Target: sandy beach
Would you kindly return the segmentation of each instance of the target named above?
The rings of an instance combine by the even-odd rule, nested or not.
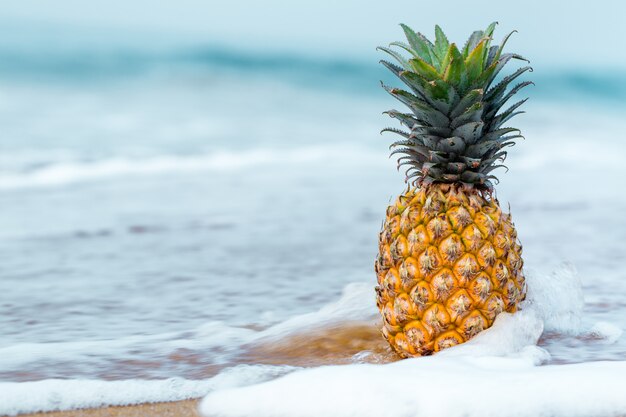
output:
[[[29,414],[19,415],[23,417],[33,417],[37,416],[48,417],[73,417],[77,416],[86,417],[142,417],[146,416],[157,417],[199,417],[200,415],[197,410],[198,399],[185,401],[144,404],[129,406],[119,406],[89,409]]]

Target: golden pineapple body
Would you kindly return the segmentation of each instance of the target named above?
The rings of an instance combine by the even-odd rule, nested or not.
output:
[[[479,190],[465,188],[458,184],[432,184],[416,189],[410,189],[388,207],[386,219],[379,237],[379,253],[375,265],[378,282],[376,289],[377,303],[383,318],[382,333],[395,351],[403,357],[426,355],[466,341],[493,324],[495,318],[501,311],[516,312],[519,303],[525,298],[526,289],[522,269],[521,249],[510,215],[502,212],[496,199],[489,197]]]

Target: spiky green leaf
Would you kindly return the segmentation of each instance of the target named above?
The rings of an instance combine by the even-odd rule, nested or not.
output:
[[[437,25],[435,27],[435,46],[434,50],[437,57],[438,57],[440,62],[441,62],[447,51],[449,46],[449,42],[442,29]]]
[[[468,92],[459,102],[453,109],[450,115],[453,118],[455,118],[467,111],[473,105],[482,100],[484,92],[482,89],[475,89]]]
[[[416,57],[420,57],[415,50],[408,45],[402,42],[392,42],[391,41],[390,46],[395,46],[405,50],[405,51],[409,52],[412,56]]]
[[[506,44],[511,36],[518,31],[514,30],[513,30],[505,36],[503,40],[496,51],[493,58],[496,62],[498,60],[502,53]]]
[[[398,75],[401,80],[415,92],[418,96],[438,110],[444,113],[448,112],[450,107],[448,100],[448,89],[437,84],[437,82],[430,82],[412,71],[404,71]]]
[[[472,50],[477,46],[479,41],[485,36],[483,31],[478,30],[480,31],[474,31],[470,36],[466,42],[462,50],[462,54],[464,58],[467,58]]]
[[[482,141],[486,141],[495,140],[502,137],[508,133],[515,132],[519,132],[519,129],[515,128],[501,128],[492,131],[484,135],[481,139]]]
[[[512,59],[522,60],[528,62],[528,60],[521,56],[517,54],[503,54],[495,63],[489,64],[479,77],[476,83],[483,86],[485,88],[489,88],[490,85],[504,66]]]
[[[458,182],[468,187],[490,189],[497,180],[491,172],[503,166],[498,163],[506,158],[507,153],[504,149],[515,144],[515,140],[522,137],[517,129],[510,127],[502,127],[508,120],[521,113],[518,109],[525,100],[519,101],[505,110],[501,111],[507,101],[531,82],[521,82],[511,88],[512,82],[531,68],[524,67],[505,75],[499,82],[494,81],[510,61],[525,59],[518,54],[503,53],[504,46],[514,31],[507,35],[500,46],[491,46],[495,22],[482,31],[474,31],[460,52],[455,44],[450,44],[440,27],[436,26],[434,44],[418,33],[403,25],[409,43],[393,42],[389,48],[381,49],[395,58],[399,65],[384,61],[384,65],[406,85],[406,89],[385,87],[387,91],[411,110],[412,114],[392,110],[387,113],[409,128],[410,132],[392,128],[382,129],[401,136],[391,146],[396,154],[402,155],[398,160],[398,167],[406,168],[406,181],[411,181],[418,185],[424,185],[436,182]],[[391,47],[408,53],[408,60]]]
[[[454,136],[456,137],[445,138],[439,141],[437,145],[437,150],[442,152],[459,154],[463,152],[466,148],[466,144],[463,138]]]
[[[474,49],[470,53],[465,61],[465,65],[467,74],[468,83],[471,84],[475,82],[479,77],[483,71],[485,54],[485,48],[487,44],[488,38],[482,38]]]
[[[431,135],[435,136],[446,137],[451,135],[451,129],[448,127],[435,127],[422,126],[413,128],[410,136],[412,137],[416,135]]]
[[[390,110],[383,113],[389,115],[389,116],[398,120],[404,125],[410,129],[417,124],[419,126],[418,122],[412,114],[408,114],[400,112],[396,110]]]
[[[445,71],[443,79],[447,82],[453,85],[458,86],[461,91],[465,90],[464,89],[467,77],[466,74],[466,69],[463,57],[458,49],[454,43],[450,47],[452,56],[449,64]]]
[[[450,127],[453,129],[466,123],[473,122],[477,122],[481,121],[484,111],[484,107],[482,102],[477,102],[466,110],[462,115],[458,116],[451,121]]]
[[[481,138],[484,126],[484,122],[479,121],[477,122],[470,122],[462,125],[454,129],[452,133],[454,136],[458,136],[463,137],[467,144],[473,144],[477,142]]]
[[[404,24],[400,24],[403,30],[411,48],[415,51],[420,58],[432,66],[433,63],[431,58],[433,45],[428,40],[414,32],[411,28]]]
[[[529,81],[526,81],[518,84],[513,88],[505,95],[501,98],[496,101],[492,101],[489,105],[489,109],[487,113],[487,117],[491,118],[495,117],[496,113],[501,109],[504,104],[518,92],[523,88],[529,85],[532,85],[533,83]],[[527,99],[519,101],[519,105],[523,104]]]
[[[392,50],[392,49],[380,46],[377,49],[385,52],[392,56],[392,57],[396,59],[401,66],[408,70],[412,68],[411,67],[408,62],[406,58],[396,51]]]
[[[505,77],[495,86],[488,91],[485,95],[485,100],[489,102],[493,102],[500,99],[504,94],[509,83],[511,82],[524,73],[528,71],[532,72],[532,68],[530,66],[526,66],[519,69],[513,73]]]
[[[427,80],[432,80],[440,78],[440,77],[437,71],[434,67],[423,60],[419,58],[413,58],[408,61],[408,66],[407,70],[411,71],[411,70],[421,76]]]
[[[406,70],[404,68],[397,66],[397,65],[385,60],[378,61],[394,74],[399,77],[399,73]]]
[[[488,37],[492,37],[493,34],[495,29],[498,24],[498,22],[496,21],[494,21],[486,28],[484,32],[484,36]]]
[[[389,127],[382,129],[380,132],[380,134],[387,132],[394,133],[404,137],[408,139],[410,134],[402,130],[396,128]]]

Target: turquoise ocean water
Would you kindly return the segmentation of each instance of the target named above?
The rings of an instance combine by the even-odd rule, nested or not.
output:
[[[260,51],[201,45],[159,49],[135,47],[67,48],[4,47],[0,49],[0,379],[9,382],[35,381],[49,378],[122,380],[182,377],[192,379],[207,378],[240,363],[255,364],[236,355],[250,334],[320,309],[355,289],[348,284],[374,287],[373,263],[379,227],[389,200],[406,187],[387,154],[391,138],[377,133],[392,122],[381,111],[398,106],[379,86],[379,80],[394,84],[376,60]],[[594,72],[553,67],[527,74],[536,84],[525,91],[528,112],[516,121],[527,138],[510,151],[508,174],[502,172],[498,196],[505,207],[510,205],[524,248],[527,267],[548,272],[565,262],[578,271],[586,301],[581,322],[591,328],[598,320],[622,329],[626,326],[625,282],[626,231],[624,185],[626,74],[601,68]],[[556,363],[620,359],[626,355],[626,340],[617,335],[610,345],[590,337],[547,333],[540,343]],[[359,305],[374,305],[374,295],[364,291]]]

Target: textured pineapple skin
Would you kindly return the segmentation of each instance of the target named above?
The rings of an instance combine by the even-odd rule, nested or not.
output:
[[[492,325],[496,316],[502,311],[515,312],[527,293],[522,268],[521,248],[510,214],[503,213],[496,199],[487,197],[477,190],[466,190],[456,184],[433,184],[417,189],[410,189],[399,197],[387,210],[386,219],[379,236],[379,253],[375,263],[378,285],[376,289],[377,305],[383,317],[382,333],[393,349],[402,357],[424,356],[464,342]]]

